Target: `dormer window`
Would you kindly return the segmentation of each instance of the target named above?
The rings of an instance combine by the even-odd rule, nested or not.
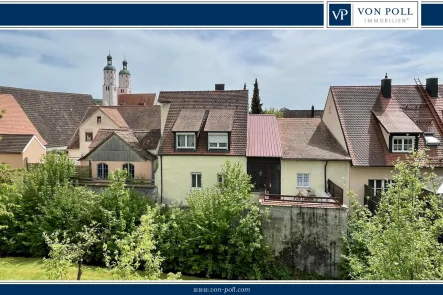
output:
[[[228,141],[229,141],[227,133],[209,133],[208,136],[208,149],[210,150],[214,149],[221,150],[228,150]]]
[[[393,136],[392,141],[392,152],[397,153],[405,153],[413,151],[415,138],[414,136]]]
[[[440,141],[439,139],[435,137],[433,133],[425,133],[424,136],[425,141],[427,146],[438,146],[440,145]]]
[[[176,148],[179,149],[195,149],[195,134],[193,133],[177,133],[176,136]]]

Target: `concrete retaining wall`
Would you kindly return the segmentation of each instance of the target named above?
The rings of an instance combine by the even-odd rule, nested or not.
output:
[[[270,222],[264,225],[265,242],[273,248],[274,253],[282,264],[292,270],[294,274],[298,272],[312,273],[335,278],[339,276],[338,264],[340,262],[342,250],[342,236],[347,227],[347,208],[324,208],[293,206],[262,206],[270,210]]]

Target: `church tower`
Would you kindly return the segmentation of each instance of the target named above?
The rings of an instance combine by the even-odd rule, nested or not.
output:
[[[123,94],[128,94],[132,93],[131,84],[131,75],[127,68],[127,63],[126,58],[123,62],[123,68],[119,73],[119,82],[118,95]]]
[[[107,64],[104,68],[104,73],[103,96],[103,105],[108,106],[115,106],[118,104],[117,97],[116,73],[116,68],[112,65],[112,57],[109,52],[109,54],[107,57]]]

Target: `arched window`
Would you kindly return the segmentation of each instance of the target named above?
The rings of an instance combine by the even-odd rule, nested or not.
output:
[[[128,172],[128,176],[132,177],[133,179],[135,176],[135,169],[133,164],[127,163],[128,164],[123,164],[123,170],[126,170]]]
[[[98,164],[97,165],[97,177],[100,178],[108,178],[108,165],[105,163],[100,163]]]

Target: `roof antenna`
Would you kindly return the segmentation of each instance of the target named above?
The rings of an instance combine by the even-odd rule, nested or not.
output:
[[[388,77],[387,72],[385,75],[385,79],[389,78]]]

